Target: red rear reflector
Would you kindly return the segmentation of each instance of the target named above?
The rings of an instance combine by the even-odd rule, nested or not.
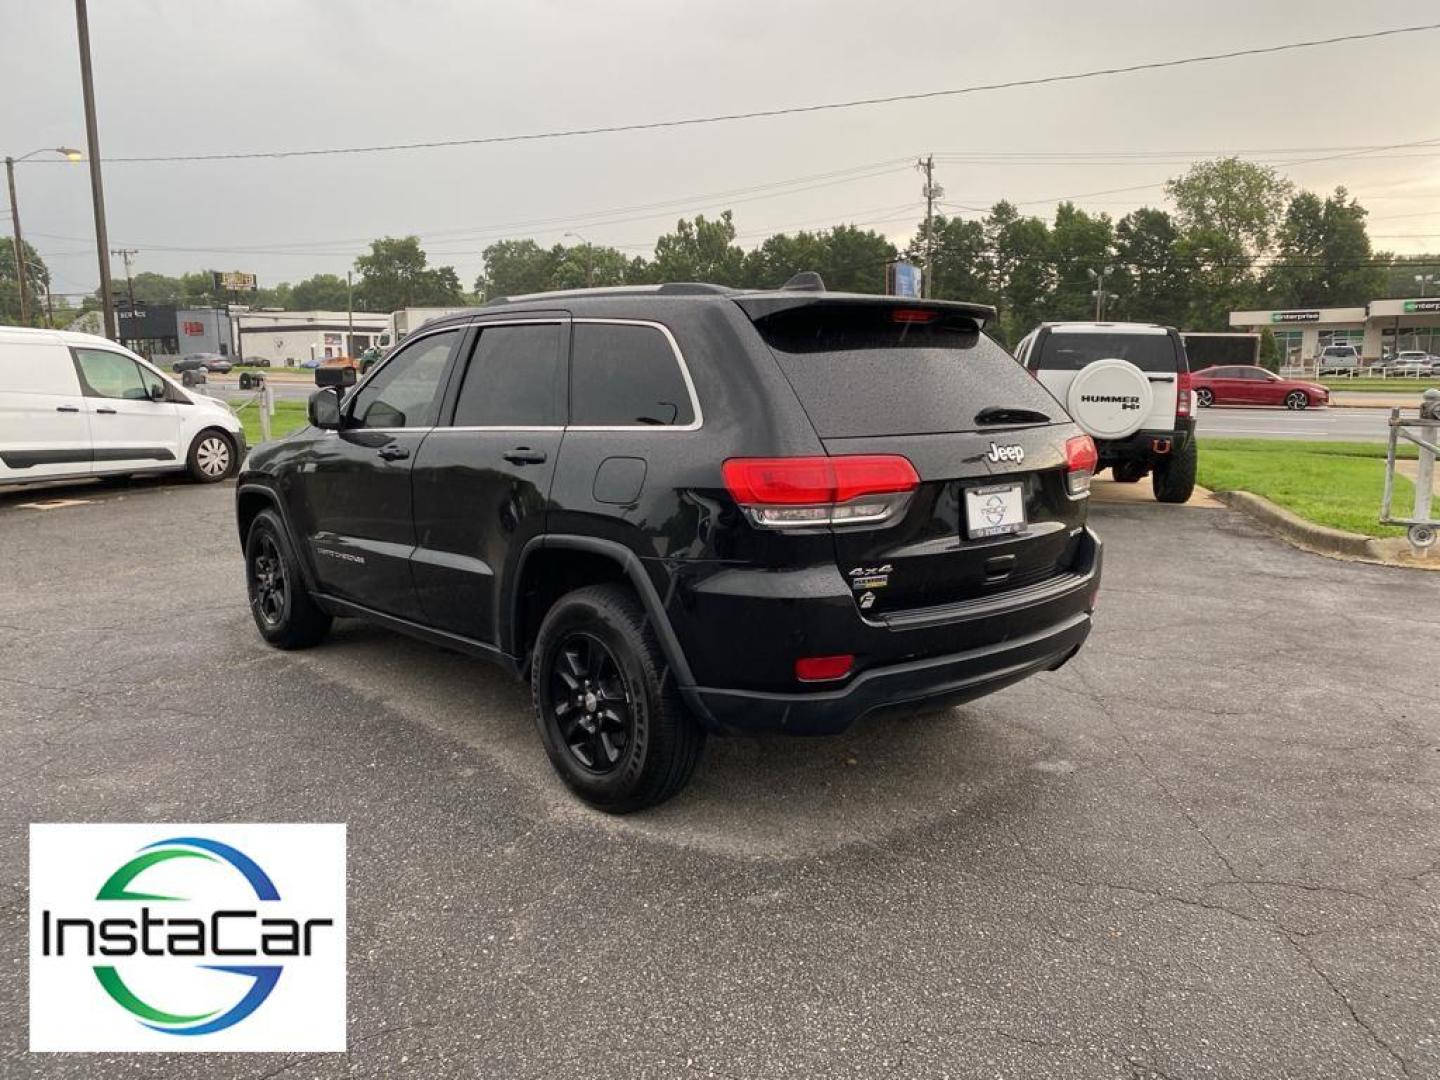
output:
[[[802,658],[795,660],[795,675],[798,680],[808,682],[837,680],[848,675],[852,668],[854,659],[852,654]]]
[[[1177,385],[1177,416],[1182,418],[1187,417],[1191,414],[1192,395],[1192,380],[1189,372],[1183,372],[1178,376]]]
[[[745,506],[784,505],[816,505],[843,502],[866,495],[906,493],[918,487],[919,477],[911,462],[901,455],[849,455],[830,457],[759,458],[736,458],[725,461],[722,470],[725,486],[738,503]]]
[[[891,317],[893,322],[910,324],[915,323],[930,323],[939,318],[939,312],[934,310],[918,309],[901,309],[892,310]]]

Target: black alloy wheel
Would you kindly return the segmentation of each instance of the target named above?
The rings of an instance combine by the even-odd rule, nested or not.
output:
[[[602,775],[612,772],[619,766],[633,737],[634,719],[632,702],[617,660],[606,645],[593,635],[585,632],[573,632],[563,639],[557,649],[549,683],[548,704],[565,746],[576,761],[588,771]]]
[[[284,562],[273,535],[266,533],[257,538],[257,543],[251,566],[252,587],[256,612],[268,627],[279,627],[284,618],[289,587]]]

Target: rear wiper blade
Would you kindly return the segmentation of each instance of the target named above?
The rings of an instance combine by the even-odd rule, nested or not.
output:
[[[1032,409],[1000,406],[991,406],[983,409],[976,414],[974,422],[981,425],[1004,424],[1036,424],[1053,422],[1049,415]]]

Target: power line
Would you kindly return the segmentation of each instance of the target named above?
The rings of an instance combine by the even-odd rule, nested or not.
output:
[[[825,112],[906,102],[939,99],[1196,65],[1440,30],[1440,22],[1184,57],[947,89],[910,92],[841,101],[675,119],[469,138],[312,149],[107,157],[104,163],[169,163],[257,159],[277,159],[501,144],[666,129]]]

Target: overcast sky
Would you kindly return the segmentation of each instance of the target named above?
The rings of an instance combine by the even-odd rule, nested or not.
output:
[[[419,233],[434,263],[454,265],[468,288],[481,266],[480,250],[499,237],[531,235],[548,245],[570,232],[642,253],[679,217],[733,207],[742,243],[752,245],[770,233],[853,221],[903,242],[923,212],[914,158],[934,151],[947,205],[981,208],[1004,196],[1048,217],[1058,196],[1113,215],[1162,199],[1161,183],[1192,159],[1235,151],[1270,161],[1440,138],[1434,95],[1440,31],[1259,58],[953,98],[680,129],[381,154],[224,162],[106,164],[105,179],[111,246],[139,249],[135,270],[249,269],[268,284],[347,269],[371,237]],[[297,149],[490,136],[741,111],[969,85],[1438,21],[1434,0],[1346,3],[1323,0],[1211,0],[1205,4],[1116,0],[1105,5],[1017,0],[940,3],[844,0],[509,0],[91,0],[91,28],[102,157]],[[65,0],[0,0],[0,69],[8,74],[0,114],[0,152],[17,156],[43,146],[86,145],[73,5]],[[1343,182],[1369,209],[1377,249],[1440,251],[1440,146],[1283,167],[1298,184],[1323,191]],[[98,281],[86,167],[28,162],[16,168],[24,230],[54,271],[56,293],[93,289]],[[1086,154],[1082,161],[981,159],[996,154]]]

